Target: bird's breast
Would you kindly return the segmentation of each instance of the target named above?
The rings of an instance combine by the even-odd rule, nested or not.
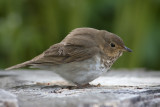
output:
[[[101,57],[99,55],[95,55],[95,56],[89,59],[82,61],[78,62],[74,62],[66,64],[61,65],[58,67],[53,67],[52,70],[53,70],[58,74],[67,80],[68,80],[76,84],[84,84],[92,81],[102,75],[103,73],[108,71],[110,69],[105,67],[104,63],[101,62]]]

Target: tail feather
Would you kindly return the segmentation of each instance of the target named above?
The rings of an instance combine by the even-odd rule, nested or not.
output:
[[[10,70],[14,69],[21,68],[29,66],[29,65],[31,62],[32,61],[27,61],[25,62],[24,62],[20,64],[15,65],[5,69],[6,70]]]

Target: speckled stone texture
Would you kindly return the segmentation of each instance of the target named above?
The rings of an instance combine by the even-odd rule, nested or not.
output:
[[[16,95],[13,94],[9,92],[2,89],[0,89],[0,107],[18,107],[18,101]]]
[[[0,107],[45,107],[94,107],[160,107],[160,72],[154,71],[146,71],[142,69],[132,70],[133,71],[125,70],[112,70],[99,78],[90,83],[94,85],[101,84],[101,87],[90,87],[75,89],[73,85],[67,82],[57,75],[50,71],[34,70],[24,70],[10,71],[6,71],[0,70]],[[72,86],[72,89],[71,89],[67,86]]]

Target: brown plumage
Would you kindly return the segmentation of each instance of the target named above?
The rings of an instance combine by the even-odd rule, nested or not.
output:
[[[106,68],[110,68],[110,67],[114,62],[123,52],[123,51],[127,51],[131,52],[131,50],[125,46],[121,38],[112,33],[109,32],[104,30],[99,30],[91,28],[78,28],[74,30],[69,34],[59,43],[53,45],[48,49],[38,56],[29,61],[24,62],[24,63],[13,66],[6,69],[7,70],[15,69],[24,67],[31,66],[39,68],[45,68],[50,69],[51,67],[56,68],[57,66],[70,64],[71,63],[73,64],[78,62],[82,62],[92,58],[97,55],[100,57],[100,63],[103,63]],[[63,77],[65,78],[67,78],[62,75],[64,74],[59,74]],[[71,81],[75,83],[74,81],[70,80]]]

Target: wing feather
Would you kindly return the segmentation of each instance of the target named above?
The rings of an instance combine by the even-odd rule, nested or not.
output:
[[[52,46],[47,50],[41,54],[42,55],[35,57],[36,58],[32,59],[32,63],[30,63],[31,65],[34,64],[44,64],[48,65],[63,64],[72,62],[77,61],[82,61],[86,59],[88,59],[94,56],[98,51],[98,47],[92,47],[90,48],[82,46],[69,45],[65,45],[61,43],[57,44],[56,44]]]

